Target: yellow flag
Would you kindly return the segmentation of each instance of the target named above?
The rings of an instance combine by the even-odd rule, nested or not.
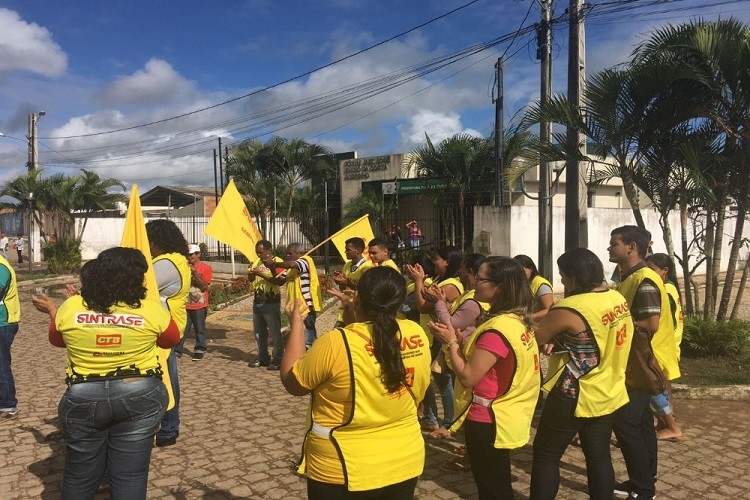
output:
[[[350,238],[357,237],[364,239],[365,249],[364,255],[367,255],[367,245],[374,237],[374,235],[368,218],[370,214],[365,214],[365,215],[343,228],[332,236],[329,238],[346,262],[347,259],[345,253],[345,241]]]
[[[205,233],[234,248],[246,256],[251,263],[258,259],[255,249],[256,243],[264,238],[252,218],[233,180],[230,181],[205,229]]]
[[[148,240],[140,202],[138,186],[133,184],[131,191],[124,231],[122,237],[121,246],[140,250],[146,258],[148,268],[144,277],[144,282],[147,292],[146,300],[160,301],[159,294]],[[169,349],[157,348],[158,358],[162,373],[162,380],[166,387],[169,397],[168,409],[172,409],[175,402],[166,361],[170,353]]]

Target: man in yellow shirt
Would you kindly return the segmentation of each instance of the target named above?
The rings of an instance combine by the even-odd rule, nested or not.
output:
[[[256,360],[249,362],[250,367],[256,368],[265,366],[269,371],[279,370],[284,348],[284,342],[281,333],[280,298],[280,287],[271,280],[285,271],[274,265],[282,260],[272,254],[272,243],[267,240],[261,240],[256,245],[255,250],[259,258],[254,264],[248,268],[248,279],[254,283],[253,318],[253,326],[258,356]],[[268,352],[268,341],[269,335],[273,340],[273,350],[271,358]],[[262,264],[263,260],[273,262],[272,268]]]
[[[20,318],[20,309],[15,272],[10,264],[4,257],[0,256],[0,421],[7,419],[15,418],[17,413],[17,403],[14,379],[11,367],[11,346],[18,331]]]
[[[363,255],[364,247],[364,239],[357,237],[353,237],[345,241],[345,254],[348,260],[344,265],[342,272],[334,272],[333,279],[339,287],[341,291],[350,290],[356,290],[358,281],[366,271],[372,268],[372,262]],[[343,307],[337,319],[336,327],[344,326],[343,315]]]
[[[398,266],[390,257],[388,249],[388,242],[383,238],[376,237],[369,242],[368,247],[369,255],[374,267],[391,267],[400,273],[400,270]]]

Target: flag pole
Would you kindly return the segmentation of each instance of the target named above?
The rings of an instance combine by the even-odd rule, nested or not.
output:
[[[351,226],[357,223],[363,219],[369,217],[369,214],[365,214],[365,215],[354,221],[348,225],[338,231],[324,240],[308,251],[305,255],[309,254],[323,245],[339,234],[347,229]],[[365,242],[366,245],[369,242]]]

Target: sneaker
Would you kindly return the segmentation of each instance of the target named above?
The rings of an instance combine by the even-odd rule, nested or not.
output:
[[[205,354],[205,352],[195,352],[192,357],[192,361],[197,361],[202,360]]]
[[[253,368],[264,367],[268,367],[270,364],[270,360],[262,361],[258,359],[254,361],[249,363],[248,366]]]
[[[14,419],[17,417],[17,413],[18,413],[17,409],[9,409],[5,410],[5,409],[0,411],[0,421],[5,420],[9,420]]]
[[[280,369],[280,364],[277,364],[276,362],[272,362],[268,365],[267,370],[272,371],[279,371]]]
[[[173,436],[168,438],[163,437],[156,434],[155,445],[157,447],[163,447],[172,446],[176,444],[177,439],[179,436],[179,430],[177,430]]]
[[[624,481],[616,484],[613,493],[614,497],[619,498],[626,499],[629,497],[631,490],[631,486],[629,481]]]

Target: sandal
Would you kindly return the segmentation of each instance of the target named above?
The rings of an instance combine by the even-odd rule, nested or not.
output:
[[[427,424],[423,422],[420,422],[420,426],[422,430],[422,431],[430,433],[437,431],[440,428],[439,424]]]
[[[429,433],[429,437],[433,438],[434,439],[445,439],[451,437],[451,433],[450,430],[443,427],[438,427],[438,428]]]
[[[442,463],[440,467],[445,470],[463,472],[467,472],[471,471],[471,466],[469,461],[465,458],[456,458],[448,460]]]

